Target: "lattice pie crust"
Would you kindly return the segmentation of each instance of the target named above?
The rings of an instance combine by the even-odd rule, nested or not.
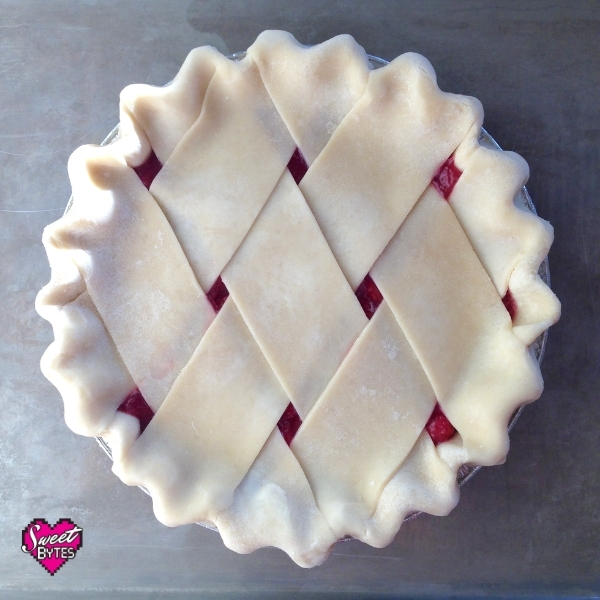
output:
[[[303,567],[323,563],[335,541],[349,535],[379,548],[390,543],[408,512],[448,513],[458,501],[457,471],[462,464],[493,465],[504,461],[508,448],[507,422],[516,408],[539,397],[543,381],[529,346],[559,315],[559,303],[536,273],[552,242],[552,227],[513,201],[529,175],[526,163],[517,154],[487,149],[477,143],[484,113],[477,99],[440,92],[430,62],[416,54],[406,54],[374,71],[361,47],[347,35],[307,49],[285,32],[261,33],[242,61],[231,61],[208,46],[191,52],[173,83],[163,88],[132,84],[121,93],[119,141],[105,147],[81,146],[68,161],[74,201],[70,212],[46,228],[43,238],[52,270],[51,282],[38,294],[37,310],[54,327],[55,341],[43,356],[42,370],[64,397],[66,424],[77,433],[105,438],[112,450],[115,472],[126,484],[144,486],[151,494],[157,519],[169,526],[198,522],[216,526],[228,548],[244,553],[266,545],[281,548]],[[437,404],[457,433],[436,446],[425,427]],[[362,308],[355,292],[367,283],[380,297],[370,311]],[[134,393],[150,415],[144,423],[123,408]],[[151,161],[160,170],[147,189],[138,175]],[[283,436],[282,415],[291,413],[296,425]],[[305,163],[302,176],[293,176],[291,158]],[[504,306],[509,296],[513,320]],[[222,302],[212,301],[217,286]]]

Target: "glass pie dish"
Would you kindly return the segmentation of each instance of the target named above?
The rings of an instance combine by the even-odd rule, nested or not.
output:
[[[460,486],[467,482],[481,467],[474,466],[462,466],[458,473],[458,480]],[[547,337],[547,330],[533,343],[533,349],[538,362],[541,362],[545,348]],[[530,211],[535,214],[535,208],[525,187],[523,187],[515,201],[520,203]],[[500,147],[486,131],[482,128],[479,140],[480,144],[485,147],[492,149],[500,149]],[[549,286],[550,282],[548,259],[546,258],[542,263],[539,269],[539,274],[544,283]],[[368,57],[372,67],[376,69],[388,64],[385,60],[369,55]],[[118,135],[119,127],[117,126],[107,137],[101,145],[107,145],[116,140]],[[513,414],[508,426],[509,432],[516,422],[522,410],[522,406]],[[101,438],[97,438],[98,442],[108,455],[111,456],[110,448]],[[246,52],[230,55],[229,59],[240,60],[245,57]],[[405,520],[413,518],[420,513],[412,513],[407,516]],[[71,200],[67,207],[67,212],[71,205]],[[141,488],[147,493],[147,489]]]

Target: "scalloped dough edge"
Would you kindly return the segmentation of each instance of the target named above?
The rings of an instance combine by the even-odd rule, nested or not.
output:
[[[560,302],[538,274],[541,263],[545,260],[553,240],[553,230],[552,226],[525,207],[520,199],[521,191],[529,176],[529,168],[524,159],[516,153],[483,147],[478,142],[481,123],[477,123],[454,154],[455,164],[463,172],[449,197],[449,203],[474,249],[501,297],[510,290],[517,307],[516,317],[513,322],[513,333],[527,346],[560,318]]]

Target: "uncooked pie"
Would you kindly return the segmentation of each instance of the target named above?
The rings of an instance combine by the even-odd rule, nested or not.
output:
[[[230,60],[208,46],[191,52],[174,81],[164,88],[130,85],[121,94],[119,139],[111,145],[79,147],[68,161],[74,199],[69,211],[45,230],[44,241],[52,270],[51,282],[38,294],[37,309],[54,327],[55,340],[42,359],[42,370],[64,397],[66,423],[78,434],[102,437],[111,447],[114,471],[126,484],[143,486],[151,494],[157,519],[169,526],[200,522],[217,528],[228,548],[245,553],[264,546],[279,546],[303,567],[323,562],[336,541],[350,535],[378,548],[391,542],[406,515],[415,511],[446,515],[458,502],[457,471],[462,465],[493,465],[503,462],[508,449],[507,423],[516,408],[540,396],[543,382],[530,345],[559,317],[559,303],[537,274],[552,242],[552,227],[515,201],[529,173],[525,161],[514,153],[488,149],[478,143],[483,116],[478,100],[439,91],[431,64],[419,54],[404,54],[380,69],[373,69],[363,49],[349,36],[339,36],[317,46],[303,47],[287,32],[263,32],[240,61]]]

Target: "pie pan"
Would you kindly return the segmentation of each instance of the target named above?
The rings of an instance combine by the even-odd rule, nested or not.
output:
[[[534,354],[539,364],[542,360],[547,340],[547,330],[533,343]],[[520,204],[536,215],[535,208],[526,188],[524,186],[515,199],[516,203]],[[458,473],[458,483],[463,486],[481,467],[475,466],[462,466]],[[482,128],[479,139],[480,145],[492,149],[501,149],[489,133]],[[539,275],[546,285],[550,286],[550,278],[548,260],[546,256],[539,269]],[[389,63],[385,60],[368,54],[371,65],[375,70]],[[112,143],[118,136],[119,126],[116,126],[101,144],[105,145]],[[516,422],[523,408],[522,406],[514,412],[509,422],[508,429],[510,431]],[[108,455],[111,456],[110,449],[104,440],[97,438],[98,442]],[[245,51],[228,56],[233,60],[239,60],[245,57]],[[421,513],[412,513],[407,516],[405,520],[413,518]],[[65,212],[69,211],[72,201],[71,197]],[[144,491],[148,493],[146,489],[142,487]]]

